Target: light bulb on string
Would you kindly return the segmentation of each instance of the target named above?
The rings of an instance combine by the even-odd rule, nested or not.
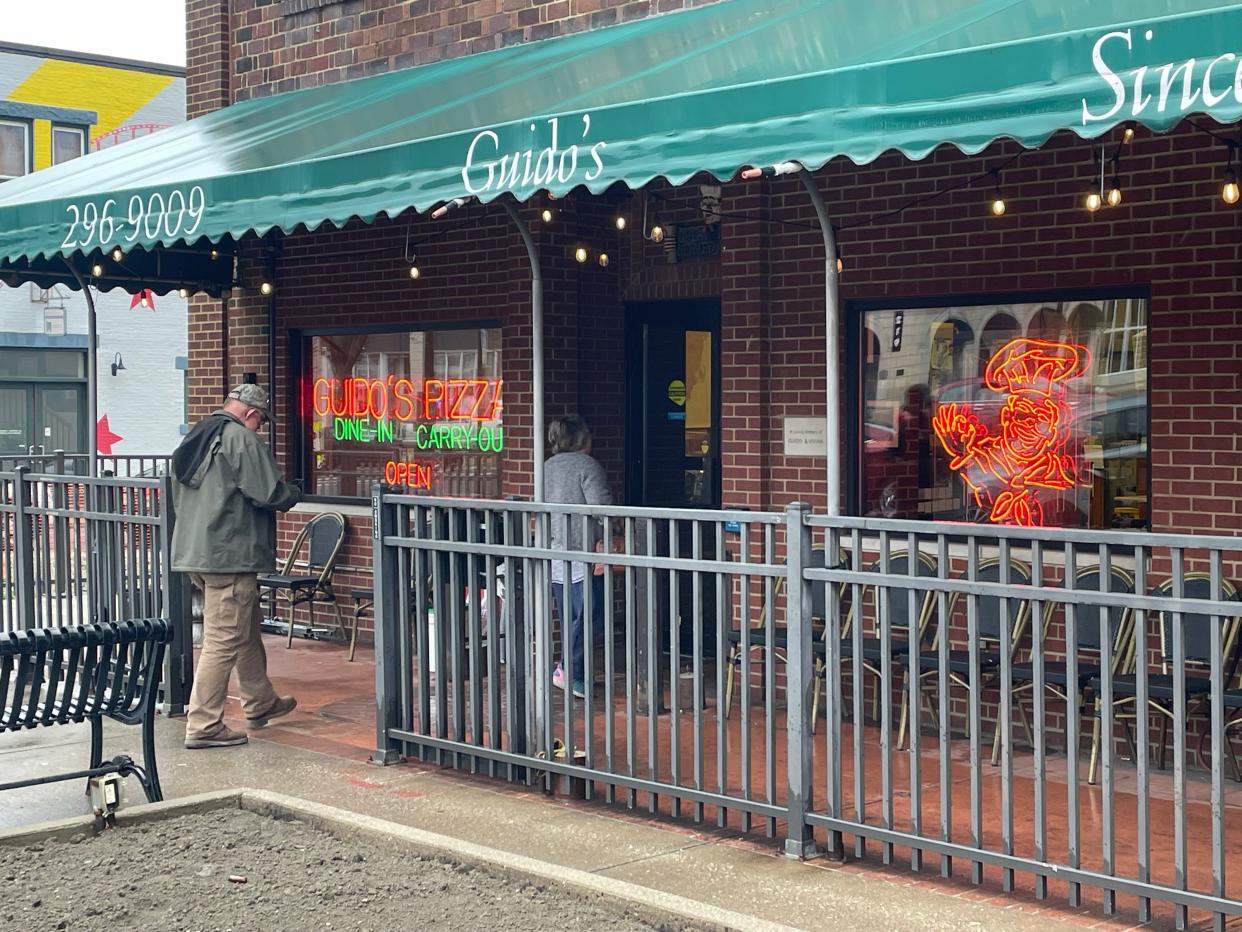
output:
[[[580,264],[585,264],[589,257],[589,252],[587,248],[582,246],[576,248],[574,255],[575,260]]]
[[[124,251],[118,246],[111,251],[110,256],[113,262],[120,263],[124,257]]]
[[[188,288],[183,287],[179,289],[178,295],[183,299],[188,299],[190,296],[190,292]]]
[[[1242,195],[1234,169],[1231,168],[1226,170],[1224,183],[1222,187],[1222,199],[1226,204],[1233,205],[1237,203]]]
[[[994,189],[992,199],[989,206],[992,215],[998,217],[1003,216],[1006,212],[1007,206],[1001,191],[999,169],[993,168],[990,173],[994,180]]]
[[[264,296],[269,296],[273,294],[274,290],[274,286],[269,282],[261,282],[260,289],[260,293]]]
[[[598,264],[602,267],[606,268],[609,264],[610,259],[607,253],[601,252],[598,257]]]
[[[548,223],[552,222],[555,216],[555,212],[553,208],[549,207],[544,207],[541,212],[541,218],[544,223]]]
[[[1123,139],[1127,144],[1133,140],[1135,133],[1134,125],[1131,123],[1126,123],[1123,132]]]
[[[1234,157],[1238,144],[1231,141],[1227,143],[1227,160],[1221,192],[1222,200],[1229,205],[1237,204],[1242,195],[1242,190],[1240,190],[1234,165]]]
[[[96,278],[102,277],[103,273],[103,267],[99,264],[93,264],[91,271],[92,276]]]
[[[1092,191],[1085,196],[1084,205],[1089,212],[1094,213],[1100,209],[1104,201],[1098,191]]]
[[[1109,207],[1116,207],[1120,205],[1122,201],[1122,194],[1119,177],[1113,177],[1106,195],[1106,201]]]
[[[617,215],[614,219],[614,225],[618,231],[622,231],[626,229],[628,221],[624,215]]]
[[[140,302],[140,306],[145,309],[150,307],[149,301],[144,289],[142,296],[141,294]]]
[[[657,243],[662,243],[665,237],[665,232],[662,226],[656,224],[651,227],[649,237],[652,242]]]
[[[409,268],[408,273],[410,279],[415,280],[419,279],[421,274],[419,267],[413,263]]]

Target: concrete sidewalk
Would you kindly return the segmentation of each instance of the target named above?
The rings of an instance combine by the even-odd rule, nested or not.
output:
[[[409,764],[386,768],[257,740],[242,748],[186,752],[181,746],[183,723],[159,721],[160,775],[168,799],[233,787],[267,789],[553,863],[621,879],[738,912],[807,929],[840,925],[861,929],[937,929],[1036,930],[1059,924],[1080,927],[1096,924],[1124,929],[1129,923],[1103,922],[1099,913],[1046,909],[988,891],[963,888],[933,889],[931,883],[904,872],[890,874],[821,859],[801,864],[737,838],[629,817],[621,810],[561,804],[540,794],[517,792],[500,784]],[[12,779],[85,767],[90,730],[67,727],[0,736],[0,772]],[[89,809],[78,783],[64,783],[9,792],[0,797],[0,830],[83,813]],[[136,749],[137,731],[108,723],[105,754]],[[131,804],[143,801],[135,780],[128,786]]]

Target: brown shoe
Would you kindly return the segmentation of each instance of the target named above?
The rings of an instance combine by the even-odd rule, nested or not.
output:
[[[232,730],[226,726],[222,726],[219,730],[209,736],[193,737],[187,736],[184,742],[185,749],[201,749],[238,746],[248,744],[248,737],[245,733]]]
[[[279,698],[269,711],[254,717],[247,717],[247,725],[249,729],[254,730],[263,728],[272,720],[283,716],[294,710],[298,703],[294,696]]]

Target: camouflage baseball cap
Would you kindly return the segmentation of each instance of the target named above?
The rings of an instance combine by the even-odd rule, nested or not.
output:
[[[226,397],[230,400],[236,400],[262,412],[269,422],[276,423],[272,412],[268,392],[257,384],[245,383],[234,388]]]

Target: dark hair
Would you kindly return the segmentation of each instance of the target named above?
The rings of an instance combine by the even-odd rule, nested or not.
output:
[[[584,419],[578,415],[569,415],[564,417],[556,418],[549,423],[547,431],[547,441],[552,455],[558,454],[583,451],[591,440],[590,430]]]

